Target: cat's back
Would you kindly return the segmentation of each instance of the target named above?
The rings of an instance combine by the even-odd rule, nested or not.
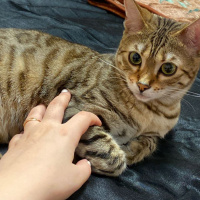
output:
[[[69,42],[57,37],[37,31],[32,30],[10,29],[0,29],[0,130],[0,142],[6,142],[8,139],[8,135],[13,135],[19,132],[20,127],[16,128],[16,124],[22,124],[24,117],[30,110],[30,108],[40,103],[44,103],[48,104],[57,94],[60,88],[64,87],[67,79],[73,79],[72,74],[76,73],[77,80],[84,70],[82,66],[90,66],[91,58],[97,54],[87,47]]]
[[[68,72],[71,68],[75,68],[82,63],[86,62],[89,58],[95,55],[95,52],[87,47],[78,44],[72,43],[60,38],[41,32],[33,30],[11,29],[0,29],[0,82],[1,96],[8,97],[10,98],[11,94],[16,96],[24,96],[27,90],[33,89],[34,85],[37,89],[39,85],[43,84],[50,84],[52,80],[56,80],[62,74],[66,67]],[[49,83],[45,83],[45,80],[49,80]]]
[[[0,64],[6,64],[1,62],[12,58],[16,58],[20,56],[25,58],[27,54],[31,54],[37,57],[38,59],[38,55],[40,55],[38,61],[42,60],[42,58],[46,58],[47,56],[51,56],[59,51],[59,53],[63,52],[64,54],[67,50],[67,52],[71,52],[71,57],[76,56],[78,56],[75,54],[91,51],[89,48],[82,45],[76,44],[55,36],[42,32],[34,30],[15,29],[11,28],[7,28],[3,29],[0,29],[0,47],[1,51],[0,58],[1,63]],[[6,56],[10,56],[9,58]]]
[[[27,94],[31,91],[38,89],[38,87],[43,86],[47,84],[51,85],[52,81],[56,82],[56,81],[64,72],[68,74],[72,68],[74,69],[81,64],[87,61],[90,57],[94,57],[95,52],[87,47],[69,42],[63,39],[44,33],[37,31],[32,30],[12,29],[0,29],[0,83],[1,97],[7,98],[11,99],[11,96],[20,97],[30,98]]]

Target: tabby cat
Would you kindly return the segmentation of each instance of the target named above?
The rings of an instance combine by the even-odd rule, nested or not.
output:
[[[86,47],[68,42],[64,40],[38,31],[13,29],[0,29],[0,133],[0,142],[4,143],[9,141],[12,136],[23,130],[23,123],[31,108],[40,103],[47,105],[63,88],[67,88],[73,95],[64,118],[65,121],[82,110],[93,112],[101,119],[103,127],[90,127],[87,133],[83,135],[76,151],[77,155],[87,159],[91,162],[93,172],[110,176],[118,176],[125,170],[126,166],[138,162],[156,150],[158,138],[163,138],[169,130],[173,128],[177,122],[180,112],[180,102],[183,96],[191,86],[199,69],[200,57],[200,19],[191,24],[177,22],[173,20],[164,18],[151,13],[147,10],[138,6],[133,0],[125,0],[126,15],[124,33],[116,55],[106,54],[100,54]]]

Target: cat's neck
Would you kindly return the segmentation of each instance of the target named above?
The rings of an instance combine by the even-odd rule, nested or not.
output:
[[[150,102],[149,103],[158,105],[156,104],[158,104],[162,105],[166,107],[170,107],[179,106],[179,105],[181,101],[181,97],[174,99],[176,98],[169,98],[171,97],[165,98],[167,97],[153,100]]]

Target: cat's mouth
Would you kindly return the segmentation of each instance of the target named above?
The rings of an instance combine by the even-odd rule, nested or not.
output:
[[[133,94],[139,101],[146,102],[151,100],[153,98],[149,96],[145,93],[147,92],[141,93],[140,93],[137,86],[135,85],[137,84],[130,84],[128,81],[128,86],[130,90],[131,90]]]

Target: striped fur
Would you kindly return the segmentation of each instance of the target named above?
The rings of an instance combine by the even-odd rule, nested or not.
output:
[[[187,45],[175,33],[181,31],[186,25],[150,14],[140,8],[131,0],[126,0],[126,9],[134,9],[135,13],[141,13],[136,18],[139,22],[140,30],[134,31],[134,27],[128,27],[137,25],[137,20],[132,26],[129,22],[133,14],[127,14],[125,26],[125,32],[116,55],[104,54],[102,55],[86,47],[68,42],[64,40],[41,32],[15,29],[0,29],[0,128],[0,143],[8,142],[13,135],[19,133],[23,129],[22,125],[24,120],[31,108],[40,103],[47,105],[63,88],[68,88],[73,95],[64,118],[65,121],[81,110],[93,112],[100,118],[103,123],[102,127],[90,127],[86,134],[84,134],[76,150],[77,155],[86,158],[92,163],[93,172],[110,176],[118,176],[125,170],[126,166],[140,161],[145,157],[151,155],[156,149],[158,138],[162,138],[177,122],[180,111],[180,102],[184,94],[189,88],[194,80],[198,70],[199,57],[188,53]],[[177,71],[173,76],[165,77],[160,72],[160,65],[165,62],[174,62],[178,67]],[[133,66],[128,58],[131,51],[137,51],[142,57],[142,66]],[[141,95],[137,86],[138,81],[149,85],[150,89],[144,91]]]

